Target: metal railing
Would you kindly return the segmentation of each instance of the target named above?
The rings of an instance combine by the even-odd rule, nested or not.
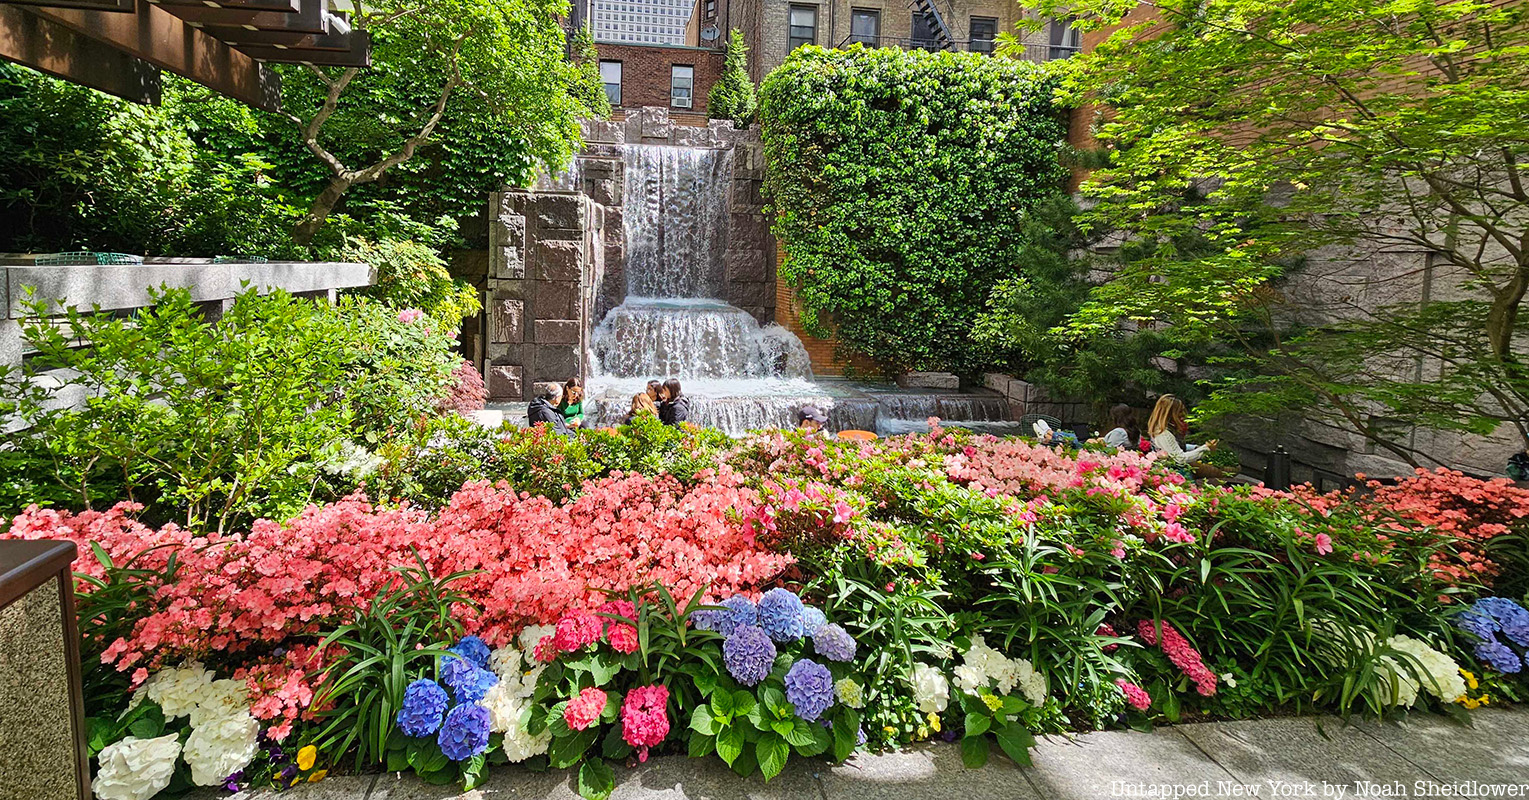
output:
[[[882,47],[893,47],[907,50],[920,49],[934,51],[941,50],[939,42],[933,38],[881,36],[867,37],[850,35],[846,37],[836,45],[836,49],[843,49],[857,42],[871,48]],[[1024,61],[1041,62],[1068,58],[1079,52],[1080,48],[1060,45],[1049,45],[1041,43],[1025,43],[1022,53],[1014,51],[1013,55]],[[951,50],[990,53],[997,51],[997,41],[990,39],[952,40]]]

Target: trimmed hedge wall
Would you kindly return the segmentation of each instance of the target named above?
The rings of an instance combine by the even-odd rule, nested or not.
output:
[[[834,332],[844,345],[897,368],[973,371],[985,360],[969,335],[995,281],[1019,274],[1023,213],[1040,199],[1063,191],[1067,173],[1057,158],[1066,133],[1065,117],[1052,100],[1053,77],[1045,66],[970,53],[862,49],[858,46],[842,52],[807,46],[796,51],[762,83],[760,116],[769,170],[765,189],[777,214],[775,231],[787,252],[781,275],[798,289],[804,326],[817,336]]]

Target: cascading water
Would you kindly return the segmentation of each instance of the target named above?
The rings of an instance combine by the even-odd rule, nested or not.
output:
[[[723,293],[731,161],[730,150],[644,145],[624,146],[626,204],[624,211],[627,295],[623,303],[610,311],[595,329],[591,342],[597,373],[591,381],[598,424],[611,424],[623,417],[630,396],[643,390],[648,379],[679,378],[691,399],[691,421],[737,434],[752,428],[793,426],[795,409],[808,402],[831,407],[834,403],[811,380],[810,361],[799,339],[777,325],[760,326],[752,315],[717,298]]]

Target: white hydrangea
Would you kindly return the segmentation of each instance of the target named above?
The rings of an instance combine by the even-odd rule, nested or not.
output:
[[[246,682],[242,680],[223,679],[213,681],[205,686],[202,692],[195,698],[196,704],[190,713],[190,722],[193,727],[199,726],[205,721],[215,717],[230,716],[249,709],[248,691]]]
[[[1424,642],[1405,635],[1396,635],[1387,640],[1386,646],[1411,656],[1415,663],[1410,663],[1411,670],[1392,667],[1402,681],[1412,685],[1412,693],[1414,700],[1419,688],[1425,689],[1443,702],[1453,703],[1466,694],[1466,685],[1458,664],[1446,654],[1434,649]],[[1413,672],[1420,672],[1423,678],[1420,688]],[[1412,705],[1410,700],[1404,705]]]
[[[183,756],[191,769],[193,782],[197,785],[208,786],[219,784],[231,774],[242,769],[252,761],[256,753],[259,724],[246,709],[233,714],[205,718],[193,730],[185,744]]]
[[[865,704],[863,687],[851,678],[846,677],[835,682],[835,693],[838,700],[847,707],[854,709],[863,708]]]
[[[162,669],[151,676],[135,691],[128,708],[135,708],[144,698],[153,701],[160,705],[167,720],[189,715],[196,707],[199,701],[206,696],[213,681],[213,673],[207,670],[198,662],[188,662],[180,667]]]
[[[957,686],[967,693],[975,694],[988,687],[990,680],[999,695],[1008,695],[1017,687],[1033,705],[1042,705],[1045,701],[1047,688],[1044,676],[1036,671],[1031,663],[1024,659],[1010,659],[986,644],[984,638],[980,635],[973,637],[972,645],[963,656],[963,663],[954,670]]]
[[[516,698],[528,698],[533,694],[538,680],[546,665],[535,661],[531,654],[532,650],[523,650],[507,646],[492,651],[489,658],[489,667],[500,679],[500,684]],[[550,630],[552,626],[541,626]]]
[[[505,688],[505,682],[501,681],[489,690],[481,702],[490,712],[490,731],[503,734],[503,752],[510,762],[518,762],[546,752],[550,744],[551,735],[550,728],[535,736],[526,732],[521,720],[530,703],[529,697],[518,697]]]
[[[554,634],[556,630],[555,625],[535,625],[524,628],[519,635],[518,639],[520,646],[520,650],[527,654],[534,654],[535,648],[542,638]]]
[[[916,706],[921,713],[941,713],[948,707],[950,684],[942,673],[926,664],[917,663],[914,667],[910,680]]]
[[[141,739],[131,736],[102,748],[98,758],[99,766],[92,785],[94,796],[100,800],[147,800],[166,788],[171,781],[176,761],[181,751],[177,734],[172,733],[153,739]]]

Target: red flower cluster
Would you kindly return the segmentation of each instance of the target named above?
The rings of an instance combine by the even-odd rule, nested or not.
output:
[[[596,723],[607,705],[607,697],[605,692],[595,687],[586,687],[575,697],[569,700],[563,711],[564,722],[573,730],[584,730]]]
[[[1144,711],[1151,707],[1151,697],[1145,689],[1123,678],[1116,678],[1115,683],[1125,696],[1128,705],[1139,711]]]
[[[1160,645],[1162,650],[1171,662],[1181,670],[1195,683],[1197,692],[1203,696],[1211,696],[1216,693],[1217,677],[1203,662],[1201,655],[1172,625],[1165,621],[1155,624],[1147,619],[1138,622],[1138,634],[1148,645]],[[1161,629],[1159,638],[1159,624]]]
[[[627,694],[620,712],[623,741],[638,749],[639,761],[646,761],[648,748],[659,744],[667,735],[671,727],[666,710],[669,691],[664,685],[651,685],[633,689]]]

